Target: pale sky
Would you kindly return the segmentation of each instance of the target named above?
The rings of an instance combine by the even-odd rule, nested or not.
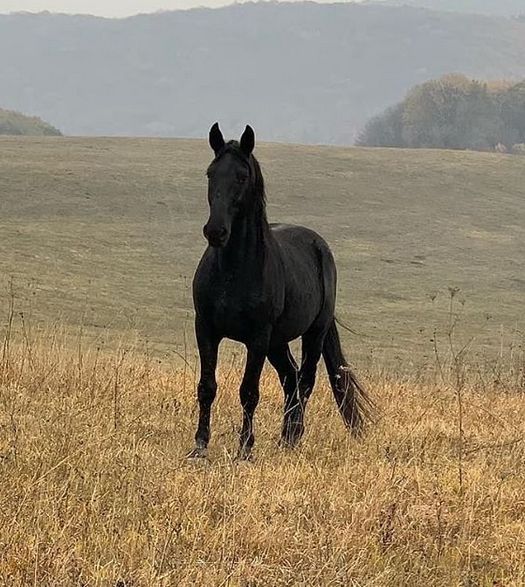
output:
[[[75,14],[90,14],[108,17],[122,17],[142,13],[155,12],[159,10],[167,10],[184,9],[199,6],[215,7],[233,3],[233,0],[76,0],[72,1],[62,0],[0,0],[0,13],[4,13],[24,11],[35,12],[48,11]],[[328,2],[337,0],[324,0]],[[354,2],[363,0],[350,0]]]

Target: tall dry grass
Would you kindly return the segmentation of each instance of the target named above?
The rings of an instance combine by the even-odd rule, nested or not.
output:
[[[440,358],[435,377],[403,378],[376,369],[364,377],[381,409],[381,419],[360,442],[349,437],[340,420],[323,375],[309,407],[306,436],[299,450],[285,453],[277,448],[282,408],[281,392],[273,372],[265,372],[257,418],[256,460],[252,465],[233,462],[241,413],[237,395],[241,366],[222,363],[219,396],[215,407],[210,461],[189,463],[183,457],[192,444],[195,421],[194,376],[192,365],[177,367],[125,348],[109,353],[84,348],[80,340],[72,346],[59,336],[35,333],[24,327],[16,343],[6,334],[0,373],[0,575],[2,585],[109,585],[113,586],[224,585],[378,585],[523,585],[525,581],[525,405],[522,355],[514,354],[512,365],[489,372],[469,368],[454,354]]]

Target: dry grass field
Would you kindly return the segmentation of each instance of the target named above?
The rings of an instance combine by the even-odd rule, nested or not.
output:
[[[73,350],[60,331],[43,333],[26,329],[21,341],[4,344],[0,377],[0,572],[1,585],[91,586],[222,585],[249,587],[287,585],[519,586],[525,583],[525,401],[524,349],[509,350],[491,373],[468,366],[455,355],[445,355],[433,373],[405,378],[377,369],[361,374],[380,406],[380,420],[361,441],[350,439],[340,421],[325,378],[321,377],[309,408],[306,437],[297,452],[281,451],[277,446],[281,414],[281,391],[270,369],[264,374],[262,399],[257,415],[255,462],[234,462],[240,411],[237,394],[241,365],[222,365],[210,457],[206,462],[186,462],[184,453],[191,447],[195,421],[194,374],[191,362],[182,370],[127,345],[109,354],[85,346],[81,337]]]
[[[505,587],[525,585],[525,361],[523,304],[525,289],[525,206],[523,158],[488,154],[260,145],[257,151],[267,177],[270,219],[301,222],[317,229],[332,243],[339,268],[339,314],[355,333],[344,332],[347,355],[380,408],[378,422],[358,441],[346,434],[322,371],[308,411],[305,439],[294,453],[278,447],[283,396],[273,371],[265,370],[256,422],[255,462],[235,462],[240,412],[238,388],[242,371],[242,353],[223,352],[209,461],[187,462],[196,423],[196,373],[189,283],[204,244],[200,232],[206,215],[204,170],[210,154],[202,141],[1,138],[0,142],[0,586],[170,587],[175,586],[412,586]]]

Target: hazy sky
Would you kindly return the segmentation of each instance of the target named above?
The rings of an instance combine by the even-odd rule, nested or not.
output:
[[[91,14],[110,17],[118,17],[127,16],[143,12],[154,12],[158,10],[166,10],[183,9],[198,6],[219,6],[232,3],[234,0],[76,0],[72,1],[64,0],[0,0],[0,13],[5,13],[19,11],[26,11],[37,12],[47,10],[53,12],[76,13]]]

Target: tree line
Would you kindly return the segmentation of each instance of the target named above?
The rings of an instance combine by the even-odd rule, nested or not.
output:
[[[413,88],[403,101],[370,120],[357,140],[357,145],[380,147],[426,148],[456,149],[520,151],[525,140],[525,80],[519,83],[501,82],[483,82],[460,75],[448,75],[439,79],[426,82]]]

